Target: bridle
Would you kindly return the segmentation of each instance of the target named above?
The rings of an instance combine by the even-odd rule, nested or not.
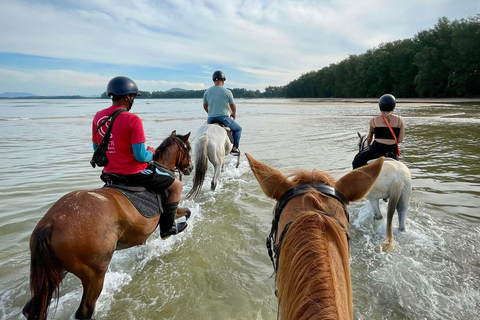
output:
[[[175,169],[177,169],[179,173],[179,180],[181,181],[185,170],[182,168],[180,166],[183,160],[187,159],[189,164],[190,164],[191,160],[191,157],[188,151],[188,149],[186,143],[182,140],[176,136],[172,138],[179,148],[180,152],[177,159],[175,163]],[[182,154],[185,157],[181,158]]]
[[[358,146],[359,148],[359,152],[360,152],[366,149],[366,148],[365,144],[367,135],[362,135],[364,136],[360,137]]]
[[[275,244],[276,237],[278,232],[278,225],[282,211],[290,200],[303,195],[309,192],[313,189],[324,195],[332,198],[340,202],[344,209],[347,220],[349,222],[349,215],[346,209],[346,201],[342,194],[332,187],[324,184],[306,184],[297,186],[291,189],[284,194],[277,203],[274,209],[274,217],[272,221],[272,226],[271,231],[266,240],[266,245],[270,259],[271,259],[275,273],[277,272],[281,246],[285,235],[292,221],[287,223],[280,236],[278,244]],[[318,211],[319,214],[323,214],[336,220],[341,227],[346,230],[346,227],[339,220],[329,213],[322,211]],[[347,234],[347,241],[348,239],[348,232]]]

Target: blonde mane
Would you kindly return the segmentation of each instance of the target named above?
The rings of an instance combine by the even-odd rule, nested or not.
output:
[[[325,211],[331,214],[344,214],[342,205],[337,201],[313,191],[305,195],[303,201],[310,203],[310,208],[298,213],[297,217],[290,226],[283,240],[276,280],[280,307],[281,319],[339,319],[341,310],[337,310],[338,288],[337,280],[333,277],[334,272],[331,254],[328,245],[329,240],[336,244],[340,252],[347,285],[348,301],[352,302],[348,242],[345,229],[341,226],[337,220],[323,214],[318,211]],[[322,183],[333,186],[335,181],[327,174],[315,170],[311,172],[302,170],[290,175],[296,185],[312,183]]]

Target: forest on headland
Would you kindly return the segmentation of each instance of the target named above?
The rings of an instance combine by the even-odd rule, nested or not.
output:
[[[480,13],[476,16],[452,21],[445,17],[440,18],[433,28],[418,32],[413,38],[384,43],[360,55],[351,55],[341,62],[332,64],[317,71],[311,71],[283,86],[269,86],[262,92],[236,88],[230,89],[236,98],[376,98],[388,92],[399,98],[441,98],[480,97]],[[205,90],[166,91],[141,92],[143,98],[201,98]]]

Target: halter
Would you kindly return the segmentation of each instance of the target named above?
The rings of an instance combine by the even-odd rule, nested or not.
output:
[[[340,202],[344,208],[347,221],[349,221],[349,215],[346,209],[346,201],[342,194],[332,187],[324,184],[306,184],[297,186],[291,189],[284,194],[277,203],[274,209],[274,218],[272,221],[272,226],[271,231],[266,240],[266,245],[270,259],[271,259],[275,273],[277,272],[281,246],[284,237],[292,221],[287,223],[280,236],[278,244],[275,244],[275,240],[278,232],[278,225],[282,211],[290,200],[305,194],[314,189],[322,194],[332,198]],[[317,212],[335,219],[342,228],[346,229],[344,225],[339,220],[329,213],[322,211]],[[347,238],[348,240],[348,233]]]
[[[179,176],[180,180],[182,180],[182,176],[184,173],[184,169],[180,169],[181,159],[181,154],[183,154],[186,158],[190,164],[191,158],[188,152],[188,149],[186,145],[181,139],[174,135],[173,139],[179,148],[180,152],[178,156],[177,160],[175,163],[175,167],[179,172]]]

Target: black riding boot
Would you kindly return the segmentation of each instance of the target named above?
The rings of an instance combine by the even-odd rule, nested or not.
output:
[[[161,215],[159,223],[160,227],[160,234],[162,239],[165,239],[172,235],[175,235],[183,231],[187,226],[187,222],[183,222],[177,223],[175,221],[176,214],[178,206],[178,201],[173,203],[167,203],[163,205],[164,212]]]

